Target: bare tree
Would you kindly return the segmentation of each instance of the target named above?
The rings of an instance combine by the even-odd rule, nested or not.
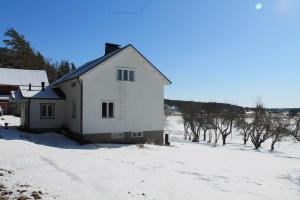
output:
[[[201,128],[201,124],[199,122],[199,113],[198,108],[192,105],[186,105],[186,106],[182,108],[182,116],[184,121],[185,127],[188,129],[184,130],[187,132],[184,134],[188,134],[189,130],[191,132],[192,140],[192,142],[199,142],[199,137]]]
[[[255,112],[253,122],[253,131],[251,131],[250,138],[251,136],[251,141],[253,144],[256,150],[260,148],[262,143],[264,142],[272,136],[271,127],[271,114],[267,113],[266,109],[265,109],[261,103],[258,103],[255,109]]]
[[[296,140],[300,142],[300,116],[294,116],[292,120],[293,122],[292,129],[290,133]]]
[[[248,121],[245,115],[241,115],[240,118],[237,119],[236,123],[236,127],[240,132],[240,133],[243,137],[243,144],[246,145],[250,137],[251,131],[253,131],[252,124],[252,123]]]
[[[273,151],[276,143],[282,141],[284,138],[289,136],[290,135],[290,131],[289,128],[292,120],[283,114],[274,114],[274,115],[272,118],[271,133],[272,137],[271,147],[271,151]]]
[[[236,118],[235,112],[230,110],[225,110],[218,118],[217,116],[217,121],[216,126],[219,132],[222,137],[222,144],[225,145],[226,145],[226,138],[232,133],[233,123]]]

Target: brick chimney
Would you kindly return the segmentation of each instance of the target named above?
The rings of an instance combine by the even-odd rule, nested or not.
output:
[[[105,43],[105,55],[106,55],[120,49],[121,47],[121,45],[110,43]]]

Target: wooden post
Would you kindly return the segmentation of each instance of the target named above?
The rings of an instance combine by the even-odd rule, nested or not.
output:
[[[8,123],[7,122],[3,125],[5,125],[4,129],[8,129]]]
[[[165,134],[165,144],[166,146],[170,146],[169,138],[169,134]]]

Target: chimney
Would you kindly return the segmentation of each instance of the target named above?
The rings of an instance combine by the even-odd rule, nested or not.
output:
[[[120,49],[121,47],[121,45],[110,43],[105,43],[105,55],[106,55]]]
[[[32,86],[30,82],[29,85],[29,91],[33,90],[32,89],[31,86]]]
[[[43,92],[45,88],[45,82],[41,82],[42,90]]]

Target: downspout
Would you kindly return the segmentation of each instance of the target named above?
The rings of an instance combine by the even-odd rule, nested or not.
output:
[[[30,107],[31,99],[29,99],[28,102],[28,114],[27,112],[28,118],[28,126],[27,124],[28,127],[26,128],[30,129],[30,115],[31,117],[30,112]]]
[[[80,86],[80,137],[81,137],[80,139],[82,143],[83,141],[83,85],[80,81],[79,76],[77,80],[77,81]]]

